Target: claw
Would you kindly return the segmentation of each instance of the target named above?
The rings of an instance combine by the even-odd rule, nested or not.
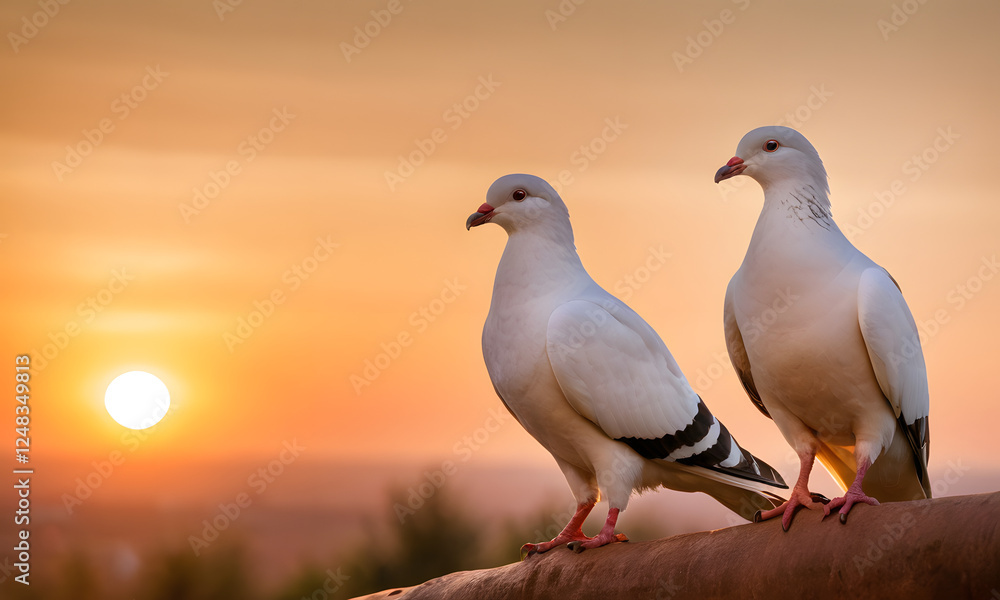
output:
[[[780,517],[782,529],[785,533],[789,530],[795,514],[802,506],[811,510],[825,510],[829,501],[826,497],[820,494],[810,492],[802,486],[797,484],[788,500],[776,507],[765,511],[757,511],[754,516],[754,522]]]
[[[857,490],[852,486],[843,497],[836,498],[828,504],[824,505],[824,518],[829,515],[839,507],[839,519],[842,524],[846,524],[848,515],[854,505],[861,504],[866,504],[874,506],[879,506],[878,500],[868,496]]]
[[[520,560],[523,561],[532,555],[537,554],[537,550],[535,548],[535,544],[527,543],[520,548]]]
[[[582,552],[588,548],[585,543],[593,540],[576,540],[567,544],[567,547],[574,552],[578,554]],[[608,542],[601,544],[601,546],[612,543],[619,542],[628,542],[629,540],[627,536],[623,533],[613,534],[612,539]],[[592,545],[591,547],[596,547]]]

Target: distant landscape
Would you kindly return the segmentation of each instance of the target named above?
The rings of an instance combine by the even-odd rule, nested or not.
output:
[[[325,463],[302,460],[289,466],[260,494],[246,482],[257,466],[251,463],[158,470],[159,481],[118,490],[137,474],[109,477],[90,497],[67,512],[63,484],[79,478],[79,465],[53,467],[38,475],[32,515],[32,585],[14,587],[18,598],[148,598],[154,582],[160,598],[178,597],[182,588],[187,597],[224,598],[258,598],[347,597],[383,587],[409,585],[457,569],[484,568],[517,561],[520,543],[555,536],[574,505],[558,469],[471,466],[443,478],[430,467]],[[635,497],[618,525],[634,541],[741,524],[740,520],[705,495],[661,491]],[[995,490],[996,473],[971,472],[957,478],[947,475],[948,464],[932,469],[932,479],[951,479],[948,496]],[[604,518],[603,503],[593,513],[586,530],[596,532]],[[241,492],[251,500],[241,509],[235,501]]]

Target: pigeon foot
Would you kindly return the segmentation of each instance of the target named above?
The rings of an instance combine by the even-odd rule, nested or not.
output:
[[[821,510],[831,501],[821,494],[811,493],[807,489],[796,486],[793,490],[789,500],[774,509],[763,511],[758,511],[754,518],[754,522],[764,521],[781,515],[782,530],[787,532],[796,512],[803,507],[813,510]]]
[[[551,541],[536,543],[527,543],[522,546],[520,550],[521,561],[535,554],[543,553],[560,546],[567,544],[575,544],[590,541],[592,538],[586,536],[581,533],[578,535],[572,535],[561,533]]]
[[[629,541],[626,535],[622,533],[607,535],[600,534],[588,540],[582,541],[573,541],[568,544],[568,548],[572,550],[576,553],[580,553],[587,549],[595,548],[617,542],[627,542]]]
[[[833,510],[839,507],[839,519],[842,524],[846,524],[848,515],[851,509],[855,504],[860,503],[876,506],[880,505],[878,500],[867,495],[860,491],[854,490],[853,487],[847,491],[843,497],[835,498],[828,504],[824,506],[824,510],[825,516],[829,516]]]

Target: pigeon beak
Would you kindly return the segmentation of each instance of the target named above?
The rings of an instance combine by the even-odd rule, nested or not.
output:
[[[493,215],[494,208],[487,203],[483,203],[479,208],[477,212],[469,216],[466,223],[467,230],[469,230],[473,227],[480,225],[489,221]]]
[[[746,168],[744,161],[740,158],[735,156],[727,162],[727,164],[720,168],[715,175],[714,181],[718,184],[721,181],[741,174]]]

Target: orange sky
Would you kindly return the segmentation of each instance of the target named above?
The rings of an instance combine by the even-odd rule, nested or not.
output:
[[[778,431],[748,402],[725,356],[721,317],[725,285],[740,263],[763,198],[757,184],[719,187],[711,179],[747,130],[781,120],[803,132],[817,147],[831,177],[834,216],[859,247],[892,272],[929,336],[925,344],[932,399],[932,476],[956,461],[985,470],[1000,468],[993,444],[1000,374],[996,368],[1000,279],[979,267],[997,254],[1000,211],[994,184],[1000,47],[994,31],[1000,9],[994,2],[926,3],[892,30],[893,2],[798,4],[743,0],[705,3],[585,3],[558,21],[559,3],[279,3],[244,2],[219,17],[211,2],[133,3],[104,1],[66,4],[29,38],[22,21],[40,10],[35,2],[5,2],[0,10],[0,30],[24,37],[0,51],[4,88],[0,118],[0,262],[7,281],[0,302],[3,361],[23,352],[51,354],[33,378],[33,460],[71,460],[82,468],[129,443],[103,410],[103,389],[118,373],[139,368],[160,376],[172,391],[175,410],[142,441],[136,455],[151,462],[274,457],[285,440],[298,440],[313,457],[423,462],[474,455],[476,461],[551,466],[549,455],[511,420],[480,445],[472,439],[499,406],[482,363],[479,338],[505,236],[498,226],[466,231],[463,224],[496,176],[526,171],[563,184],[582,259],[596,280],[624,298],[658,330],[697,390],[743,444],[793,479],[797,467]],[[228,337],[272,294],[281,300],[241,344]],[[351,377],[365,377],[366,360],[386,367],[358,391]],[[960,299],[960,284],[978,291]]]

